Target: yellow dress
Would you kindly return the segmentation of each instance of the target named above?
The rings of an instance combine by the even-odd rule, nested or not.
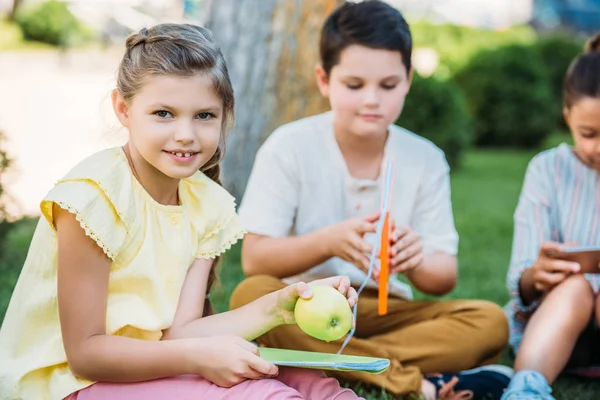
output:
[[[224,189],[200,172],[180,182],[179,189],[180,206],[165,206],[154,201],[133,175],[122,148],[111,148],[97,153],[81,162],[53,187],[41,204],[42,215],[35,231],[24,266],[12,296],[0,333],[0,399],[58,400],[94,383],[76,378],[69,369],[60,330],[57,300],[57,237],[53,225],[52,207],[55,203],[75,214],[87,235],[94,239],[112,261],[109,283],[106,328],[107,334],[159,341],[163,330],[171,326],[186,273],[195,258],[213,258],[228,249],[245,234],[236,214],[234,198]]]

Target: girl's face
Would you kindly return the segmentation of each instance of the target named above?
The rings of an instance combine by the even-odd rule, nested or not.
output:
[[[188,178],[201,168],[214,154],[220,141],[223,113],[222,99],[215,93],[210,76],[199,74],[189,77],[167,76],[153,76],[146,78],[140,90],[127,105],[118,93],[113,94],[113,101],[118,118],[129,131],[130,137],[129,144],[131,150],[137,152],[144,161],[166,177],[177,179]]]
[[[586,164],[600,173],[600,98],[585,97],[575,102],[569,109],[564,110],[565,119],[572,133],[575,145],[575,151],[579,158]]]

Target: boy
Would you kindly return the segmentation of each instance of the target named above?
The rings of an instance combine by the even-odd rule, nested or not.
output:
[[[383,2],[375,0],[342,5],[328,17],[321,34],[320,48],[321,64],[315,69],[320,92],[329,99],[332,111],[284,125],[275,131],[259,151],[239,212],[249,233],[244,241],[242,259],[244,271],[250,277],[239,285],[232,295],[231,305],[233,309],[284,286],[284,282],[309,281],[337,274],[348,275],[356,289],[365,279],[381,198],[382,170],[387,160],[394,160],[395,169],[391,213],[395,226],[391,241],[390,269],[393,274],[403,274],[414,287],[428,294],[443,295],[454,287],[457,277],[456,258],[458,239],[454,226],[450,201],[449,168],[442,151],[426,140],[392,124],[400,114],[411,83],[411,33],[400,12]],[[377,284],[373,279],[359,298],[356,334],[343,353],[348,354],[390,358],[390,369],[381,375],[352,372],[331,374],[345,380],[358,380],[383,387],[397,395],[416,393],[431,399],[473,394],[475,398],[499,398],[509,379],[508,368],[484,368],[458,373],[463,370],[492,362],[500,356],[507,342],[508,330],[504,314],[498,306],[485,301],[412,301],[412,289],[392,276],[390,280],[390,296],[387,316],[377,316]],[[262,336],[257,342],[264,346],[336,353],[343,340],[327,343],[311,338],[294,326],[285,325]]]

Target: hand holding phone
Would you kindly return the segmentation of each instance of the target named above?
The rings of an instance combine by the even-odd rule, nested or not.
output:
[[[581,269],[580,265],[576,262],[563,260],[555,256],[559,255],[564,247],[564,244],[553,242],[546,242],[542,244],[536,261],[531,267],[531,276],[533,285],[536,290],[540,292],[544,292],[550,290],[565,280],[569,276],[576,273],[580,273]]]
[[[600,273],[600,246],[573,246],[571,247],[564,247],[557,251],[552,251],[549,255],[554,258],[566,261],[577,262],[580,266],[580,273]]]

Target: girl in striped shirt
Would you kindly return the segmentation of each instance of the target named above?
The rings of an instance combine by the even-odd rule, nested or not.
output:
[[[515,229],[511,263],[507,279],[512,298],[507,308],[511,331],[510,342],[516,354],[515,375],[501,400],[528,399],[552,399],[550,385],[565,368],[576,368],[600,365],[600,298],[597,294],[600,286],[600,274],[579,274],[580,264],[549,257],[548,253],[574,243],[584,246],[600,246],[600,33],[588,42],[585,53],[580,55],[572,62],[564,80],[564,116],[575,143],[573,148],[564,144],[535,156],[529,164],[515,215]]]

